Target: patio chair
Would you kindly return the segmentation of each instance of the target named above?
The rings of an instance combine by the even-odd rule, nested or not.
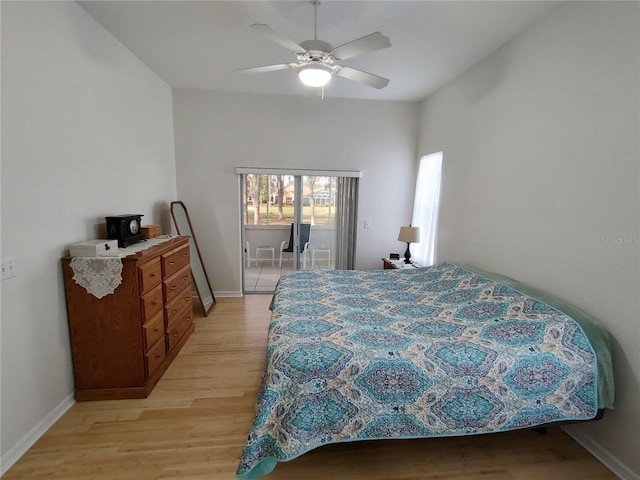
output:
[[[299,224],[299,251],[302,255],[303,261],[303,268],[306,268],[306,259],[309,247],[310,224]],[[291,224],[291,227],[289,241],[282,241],[280,247],[279,262],[279,266],[282,267],[282,256],[283,252],[288,252],[293,253],[293,248],[294,244],[293,240],[294,228],[294,224]]]
[[[250,250],[251,252],[250,242],[246,240],[245,251],[246,266],[251,268],[251,261]]]

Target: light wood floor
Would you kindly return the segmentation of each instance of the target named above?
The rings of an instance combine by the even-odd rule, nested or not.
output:
[[[270,295],[254,295],[241,298],[221,298],[209,318],[197,318],[195,333],[148,398],[143,400],[125,400],[77,403],[2,477],[6,480],[62,479],[67,480],[157,480],[233,480],[246,437],[253,420],[254,406],[264,360]],[[508,480],[613,479],[617,478],[560,429],[552,427],[545,436],[532,431],[445,439],[362,442],[322,447],[290,462],[278,465],[268,479],[311,480],[341,479],[382,480],[472,480]]]

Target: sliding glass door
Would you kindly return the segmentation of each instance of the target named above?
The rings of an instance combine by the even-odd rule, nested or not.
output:
[[[304,269],[332,269],[336,267],[336,259],[340,250],[337,240],[340,223],[338,194],[341,178],[329,175],[310,175],[283,172],[273,173],[250,172],[249,168],[249,172],[240,174],[242,208],[243,266],[243,289],[245,293],[259,293],[272,292],[280,276],[288,271]],[[355,246],[355,232],[351,240]]]

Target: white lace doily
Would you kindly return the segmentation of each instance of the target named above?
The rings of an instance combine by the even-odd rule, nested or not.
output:
[[[165,242],[175,237],[168,235],[144,241],[111,253],[107,256],[93,257],[75,257],[71,259],[70,265],[74,273],[73,279],[75,282],[97,298],[100,299],[107,295],[112,294],[122,281],[122,268],[123,270],[122,258]]]
[[[122,272],[123,266],[121,258],[81,257],[75,257],[71,260],[70,265],[74,273],[73,280],[97,298],[100,299],[109,294],[112,294],[122,281]]]

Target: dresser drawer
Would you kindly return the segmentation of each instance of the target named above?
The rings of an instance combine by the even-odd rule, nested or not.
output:
[[[145,355],[145,367],[147,375],[147,378],[151,377],[157,369],[162,363],[166,356],[165,344],[163,341],[159,341],[153,345],[149,351]]]
[[[186,266],[190,264],[189,247],[190,246],[186,245],[182,247],[162,255],[162,263],[163,277],[167,279]]]
[[[165,330],[164,323],[164,319],[162,313],[158,313],[154,318],[143,325],[143,347],[145,352],[160,339],[164,336]]]
[[[191,271],[188,265],[171,277],[163,282],[163,286],[165,295],[165,301],[168,303],[172,301],[183,290],[191,286]]]
[[[143,324],[153,319],[153,318],[157,313],[162,311],[163,303],[163,293],[161,284],[156,286],[156,287],[141,296],[142,306]]]
[[[193,318],[192,309],[188,310],[185,310],[182,315],[177,321],[167,332],[167,349],[170,353],[173,349],[183,336],[192,324]]]
[[[160,258],[157,258],[138,267],[139,280],[141,287],[141,292],[145,292],[147,291],[162,281],[162,270]]]
[[[177,320],[181,315],[184,310],[188,308],[191,312],[193,303],[191,291],[190,287],[188,287],[181,291],[172,302],[165,307],[165,315],[167,323],[166,324],[169,329]]]

